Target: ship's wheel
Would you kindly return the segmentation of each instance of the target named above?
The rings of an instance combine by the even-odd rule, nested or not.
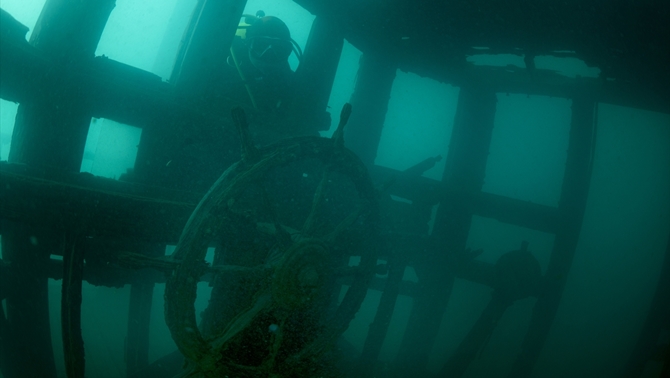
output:
[[[214,184],[200,202],[188,221],[171,258],[180,263],[167,280],[165,296],[165,318],[174,340],[189,365],[182,377],[285,377],[306,374],[332,346],[346,329],[363,301],[377,262],[376,236],[378,219],[378,206],[374,189],[365,167],[355,154],[343,147],[343,130],[352,108],[348,103],[343,107],[339,126],[332,138],[298,137],[279,142],[262,149],[255,148],[249,135],[245,113],[239,108],[233,109],[232,115],[239,132],[242,145],[242,159],[230,167]],[[254,223],[261,238],[274,238],[275,242],[256,266],[214,266],[219,275],[242,274],[255,283],[247,307],[237,310],[231,320],[205,336],[197,326],[194,306],[198,282],[203,272],[205,251],[214,239],[223,239],[239,231],[238,223]],[[267,186],[276,171],[304,161],[316,161],[321,168],[320,178],[314,188],[300,227],[285,225],[279,210],[286,211],[286,206],[275,206]],[[337,180],[345,180],[356,196],[347,203],[355,205],[334,221],[324,215],[324,207],[332,206],[332,196],[327,195]],[[355,240],[360,258],[358,265],[336,264],[333,249],[341,250],[342,239]],[[323,319],[299,340],[290,340],[296,336],[296,314],[318,314]],[[254,347],[255,363],[237,357],[239,349],[245,347],[245,339],[258,334],[258,327],[264,331],[261,339],[249,343]],[[348,276],[348,289],[340,301],[331,299],[339,294],[337,277]]]

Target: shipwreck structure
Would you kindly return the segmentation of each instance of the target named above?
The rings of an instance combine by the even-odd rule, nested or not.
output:
[[[29,41],[24,38],[28,29],[3,10],[0,14],[0,98],[20,103],[8,162],[0,162],[1,265],[0,368],[6,377],[57,377],[50,329],[47,279],[62,279],[61,321],[67,377],[85,377],[85,350],[80,327],[82,282],[108,286],[131,286],[124,368],[130,376],[148,367],[150,299],[156,282],[166,282],[166,320],[193,376],[310,376],[324,361],[370,289],[383,293],[361,352],[342,374],[370,377],[380,373],[377,361],[399,295],[412,297],[413,306],[394,365],[397,377],[423,376],[456,278],[477,282],[495,289],[490,303],[436,376],[461,377],[512,302],[530,296],[537,297],[520,352],[503,377],[530,377],[560,306],[568,272],[580,237],[592,171],[597,103],[605,103],[669,114],[670,110],[670,2],[664,1],[520,1],[421,1],[295,0],[316,17],[295,78],[293,95],[281,114],[257,110],[248,98],[249,83],[221,74],[247,1],[243,0],[198,0],[167,83],[156,75],[94,53],[115,0],[75,1],[47,0]],[[560,201],[555,208],[482,191],[499,93],[551,96],[572,100],[572,117]],[[399,69],[461,88],[443,179],[439,182],[421,176],[435,158],[402,172],[374,165],[393,82]],[[119,181],[79,173],[89,125],[93,116],[143,128],[135,168]],[[466,247],[473,215],[555,235],[549,266],[542,272],[525,243],[493,264],[481,261]],[[652,305],[622,375],[637,378],[655,356],[659,335],[670,328],[670,242]],[[362,52],[356,85],[333,139],[319,138],[318,133],[331,125],[327,105],[345,39]],[[270,172],[303,162],[324,173],[308,187],[297,190],[304,206],[285,205],[275,182],[290,186],[289,176]],[[537,56],[574,57],[601,70],[599,78],[571,78],[533,65]],[[525,68],[474,66],[466,57],[484,53],[523,55]],[[211,280],[215,293],[200,327],[192,308],[197,280]],[[188,151],[175,161],[186,140],[206,140],[219,147],[206,152]],[[232,350],[246,342],[268,349],[252,357],[236,355]],[[266,339],[250,330],[250,324],[270,324],[274,336]],[[213,266],[203,264],[203,249],[218,246]],[[323,197],[337,191],[342,207],[328,207]],[[350,289],[339,304],[329,298],[344,285]],[[418,283],[402,280],[406,266],[415,269]],[[307,328],[309,336],[297,343],[287,339]],[[231,298],[230,291],[247,289],[247,298]],[[167,244],[178,245],[175,254],[163,256]],[[351,256],[362,256],[357,267],[346,266]],[[439,203],[431,231],[428,226],[432,209]],[[410,203],[383,200],[391,195],[407,199]]]

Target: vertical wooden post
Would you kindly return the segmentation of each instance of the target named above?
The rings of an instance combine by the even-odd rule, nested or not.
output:
[[[56,371],[52,345],[49,317],[48,285],[46,271],[51,251],[57,248],[55,235],[47,229],[32,229],[22,224],[6,221],[3,225],[2,246],[3,258],[10,263],[15,274],[14,288],[6,300],[7,308],[7,318],[3,343],[6,348],[3,368],[7,378],[35,377],[56,378]]]
[[[495,92],[485,88],[471,87],[461,88],[451,141],[443,177],[445,187],[458,189],[459,196],[446,191],[440,204],[431,237],[431,245],[424,255],[416,259],[413,264],[419,279],[419,288],[397,359],[398,368],[403,370],[400,376],[421,376],[425,368],[453,287],[457,265],[464,252],[472,218],[472,209],[468,201],[470,196],[481,191],[491,139],[497,100]]]
[[[61,320],[66,374],[68,378],[85,378],[85,359],[84,346],[81,328],[81,313],[84,252],[81,243],[77,243],[78,236],[73,232],[66,231],[63,243],[63,262],[64,270],[62,287],[61,310]]]
[[[355,88],[351,98],[352,113],[344,134],[346,146],[357,154],[366,165],[370,166],[374,164],[387,110],[393,83],[397,69],[396,62],[385,56],[370,54],[363,54],[359,64],[358,76]]]
[[[7,357],[6,356],[8,348],[8,345],[6,345],[6,336],[8,328],[6,324],[7,322],[5,313],[4,308],[2,304],[4,297],[0,297],[0,374],[3,374],[3,376],[9,376],[9,374],[6,370],[7,363],[6,361]],[[4,284],[4,282],[0,282],[0,284]]]
[[[127,377],[140,371],[148,366],[150,320],[152,305],[154,284],[147,282],[145,283],[134,283],[131,285],[129,310],[127,330],[127,335],[125,345],[125,358]]]
[[[216,106],[217,99],[212,96],[213,86],[219,83],[212,78],[218,78],[226,63],[227,56],[244,8],[247,0],[200,0],[195,8],[175,63],[170,81],[174,83],[178,98],[201,110],[210,109]],[[144,128],[137,155],[134,179],[148,184],[165,186],[167,182],[179,180],[184,185],[194,186],[191,180],[174,177],[165,165],[170,163],[168,156],[176,149],[183,147],[185,128],[191,125],[194,120],[186,119],[166,119],[154,120],[162,126],[149,125]],[[154,283],[136,283],[131,286],[131,291],[125,357],[127,372],[129,376],[148,366],[149,326]],[[164,254],[164,246],[149,246],[149,254],[155,256]],[[197,179],[202,181],[203,174],[198,172]],[[210,185],[207,181],[204,189]]]
[[[358,373],[360,377],[370,377],[374,376],[374,368],[388,331],[399,293],[400,285],[404,275],[408,260],[408,255],[405,251],[397,250],[393,250],[392,255],[389,260],[389,270],[387,279],[373,323],[370,324],[370,328],[363,349],[360,359],[360,367]]]
[[[595,136],[594,121],[595,102],[587,92],[574,97],[572,101],[572,122],[569,139],[569,145],[561,195],[558,207],[561,219],[556,236],[549,264],[545,277],[567,277],[571,266],[579,238],[589,189]],[[530,325],[522,346],[522,350],[515,362],[508,376],[518,378],[530,376],[549,332],[557,311],[565,284],[565,280],[550,279],[545,281],[545,286],[534,307]]]
[[[200,0],[197,5],[187,31],[187,35],[180,49],[171,80],[177,87],[177,94],[182,98],[201,105],[208,99],[203,98],[211,82],[212,77],[219,76],[215,73],[224,67],[228,53],[247,0]]]
[[[343,36],[335,23],[330,20],[317,16],[313,23],[305,48],[301,63],[295,73],[295,83],[291,109],[292,114],[296,121],[297,132],[315,133],[320,130],[328,130],[331,123],[330,115],[326,110],[331,92],[344,42]]]
[[[125,357],[127,376],[131,376],[136,373],[147,367],[149,363],[148,359],[149,349],[150,322],[154,287],[155,283],[146,281],[148,282],[133,283],[131,286],[127,334],[125,346]],[[165,245],[147,245],[139,244],[134,247],[140,253],[155,257],[161,256],[165,254]]]
[[[64,0],[48,0],[41,14],[30,42],[52,58],[54,69],[41,95],[21,104],[18,111],[9,159],[13,162],[72,171],[79,171],[90,120],[89,110],[78,89],[81,84],[62,74],[73,67],[86,65],[88,59],[92,59],[100,36],[115,2],[114,0],[76,2]],[[56,377],[53,355],[49,319],[48,294],[46,270],[51,251],[57,248],[58,235],[54,235],[52,230],[41,230],[27,225],[7,222],[3,230],[3,254],[17,272],[16,291],[7,300],[7,344],[12,346],[7,360],[9,377]]]
[[[245,5],[247,0],[200,0],[195,8],[177,57],[170,80],[174,84],[177,98],[203,113],[222,114],[228,117],[228,110],[221,112],[222,101],[217,92],[217,85],[224,85],[219,79],[227,64],[226,60]],[[162,117],[143,128],[134,169],[136,180],[154,185],[167,186],[181,189],[187,187],[191,190],[206,190],[227,167],[226,162],[234,156],[234,162],[239,158],[239,143],[232,141],[226,145],[221,145],[209,152],[207,158],[210,163],[207,172],[197,171],[183,166],[192,162],[172,161],[176,151],[183,149],[192,137],[187,135],[192,132],[194,119],[182,117],[176,119],[168,117]],[[199,124],[200,129],[209,130],[221,127],[220,120],[214,117],[202,118],[199,122],[216,122],[216,124]],[[174,173],[180,169],[181,177],[175,177]]]
[[[31,43],[53,59],[54,70],[49,77],[49,82],[39,96],[21,104],[18,110],[9,158],[11,162],[21,163],[38,166],[46,166],[69,171],[79,171],[91,117],[85,99],[81,95],[79,88],[83,83],[76,82],[70,77],[62,75],[73,67],[84,66],[93,58],[98,42],[115,1],[109,0],[90,2],[74,2],[63,0],[48,0],[45,5],[31,37]]]
[[[10,271],[2,259],[0,259],[0,374],[6,376],[10,375],[5,371],[7,363],[5,361],[9,345],[6,344],[8,326],[7,328],[7,319],[5,313],[3,302],[8,295],[9,295],[11,282],[13,282]],[[0,233],[1,231],[1,222],[0,224]]]
[[[667,330],[670,326],[670,322],[668,319],[670,316],[670,238],[669,238],[664,259],[663,265],[656,288],[656,292],[653,300],[643,328],[633,351],[621,376],[623,378],[634,378],[641,377],[646,364],[652,357],[657,347],[659,336],[664,328]],[[670,361],[666,357],[665,366],[666,375],[661,374],[661,377],[666,376],[670,370]]]
[[[455,352],[450,357],[437,375],[441,377],[461,378],[469,366],[495,329],[498,323],[511,303],[505,299],[494,295],[489,302],[487,306],[482,312],[478,320],[472,327]]]

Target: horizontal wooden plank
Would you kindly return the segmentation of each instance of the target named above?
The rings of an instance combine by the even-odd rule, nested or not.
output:
[[[87,174],[68,174],[51,171],[40,172],[23,166],[0,163],[0,216],[4,219],[15,220],[52,227],[59,225],[80,229],[88,236],[116,238],[171,244],[175,244],[186,221],[197,204],[201,194],[173,191],[103,178]]]
[[[376,182],[385,182],[393,179],[393,183],[387,189],[389,193],[423,205],[433,205],[445,200],[466,201],[470,203],[473,214],[484,217],[496,219],[502,222],[550,233],[555,233],[559,220],[558,208],[484,192],[469,195],[450,188],[441,182],[420,176],[408,176],[399,171],[384,167],[375,166],[369,171]]]
[[[512,224],[531,229],[549,233],[556,233],[560,219],[559,218],[559,212],[557,208],[502,196],[483,192],[478,194],[474,203],[474,213],[480,216],[495,219],[501,222]]]
[[[670,6],[668,2],[596,1],[585,7],[580,0],[534,2],[475,2],[461,1],[425,2],[418,6],[411,0],[400,0],[383,4],[350,0],[294,0],[316,16],[332,19],[340,26],[347,41],[364,53],[376,54],[397,62],[399,69],[456,86],[483,85],[502,93],[518,93],[568,98],[587,87],[592,89],[600,102],[666,113],[670,113],[670,54],[660,46],[668,45]],[[532,80],[527,70],[516,67],[484,67],[467,64],[466,57],[476,54],[509,54],[521,56],[527,53],[538,56],[574,57],[603,72],[603,77],[583,80],[567,77],[551,71],[535,69]]]

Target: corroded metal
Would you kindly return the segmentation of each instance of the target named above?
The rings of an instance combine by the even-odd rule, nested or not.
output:
[[[287,309],[298,309],[308,305],[318,294],[317,291],[324,286],[329,278],[333,276],[332,265],[328,259],[329,251],[326,244],[317,239],[309,239],[296,242],[285,254],[282,262],[278,267],[274,276],[272,289],[274,301],[280,306]]]
[[[342,130],[350,112],[350,106],[345,106],[337,135],[332,139],[313,137],[298,137],[279,142],[262,149],[255,149],[246,133],[246,123],[243,112],[235,109],[233,116],[240,130],[243,147],[243,159],[231,166],[216,182],[200,202],[187,223],[171,258],[179,263],[167,280],[165,311],[166,322],[179,349],[191,364],[183,376],[287,376],[315,362],[335,341],[348,326],[363,301],[376,264],[376,249],[373,243],[365,247],[351,285],[339,306],[320,332],[298,352],[277,361],[277,354],[283,345],[285,334],[284,324],[294,311],[313,305],[312,300],[335,273],[333,267],[329,265],[327,242],[334,240],[343,229],[361,219],[371,237],[376,234],[378,218],[377,197],[366,169],[357,156],[342,146]],[[233,213],[244,213],[241,198],[249,188],[262,180],[270,171],[306,159],[320,160],[327,172],[341,173],[352,182],[359,195],[360,207],[322,241],[302,232],[284,251],[280,259],[270,253],[264,268],[274,272],[271,278],[262,281],[250,307],[242,311],[220,332],[206,339],[197,327],[194,306],[197,283],[201,274],[205,250],[213,238],[235,231],[231,221]],[[258,366],[245,366],[227,357],[226,350],[255,319],[271,313],[278,320],[277,329],[262,364]],[[271,214],[279,240],[283,238],[283,229]],[[305,224],[302,231],[313,230],[314,219]],[[321,194],[316,193],[314,207],[319,207]],[[317,215],[318,211],[312,209],[311,214]]]

